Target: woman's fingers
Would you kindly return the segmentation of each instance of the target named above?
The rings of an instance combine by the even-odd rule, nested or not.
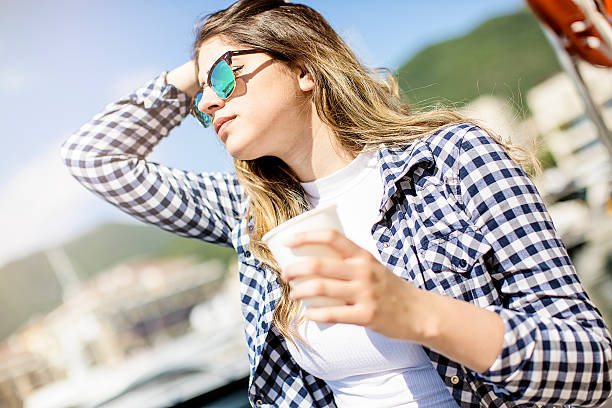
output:
[[[397,329],[392,320],[383,318],[393,314],[397,296],[393,294],[398,287],[395,280],[401,280],[376,260],[374,256],[335,230],[319,230],[295,234],[294,238],[285,243],[290,249],[305,245],[325,245],[341,255],[341,259],[326,257],[315,257],[287,266],[283,272],[283,280],[295,282],[290,295],[297,300],[315,297],[325,297],[343,301],[347,306],[321,307],[311,307],[306,310],[306,317],[315,321],[330,323],[342,323],[355,324],[375,328],[382,327],[384,332],[394,333]]]
[[[330,229],[323,230],[318,230],[296,233],[293,237],[284,244],[292,248],[303,245],[316,244],[327,245],[337,252],[344,258],[355,257],[359,256],[370,255],[367,251],[360,247],[338,231]]]
[[[325,297],[340,300],[348,304],[353,304],[355,301],[357,293],[356,286],[353,282],[333,279],[317,278],[313,278],[309,279],[295,281],[295,283],[291,290],[290,296],[297,300],[314,297]]]
[[[284,280],[289,281],[296,279],[307,277],[322,277],[343,280],[352,280],[360,277],[366,266],[360,259],[350,260],[343,260],[326,257],[313,257],[300,262],[297,262],[286,267],[282,274]]]

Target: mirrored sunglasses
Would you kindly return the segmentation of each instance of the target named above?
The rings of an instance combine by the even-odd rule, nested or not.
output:
[[[198,106],[203,95],[204,86],[208,85],[212,88],[216,95],[223,99],[229,98],[232,94],[235,88],[236,82],[234,71],[231,66],[233,56],[240,55],[264,52],[263,50],[257,49],[249,49],[247,50],[241,50],[229,51],[225,53],[213,63],[209,71],[207,80],[205,85],[197,92],[192,101],[190,112],[204,127],[209,127],[212,121],[212,117],[209,114],[199,111]]]

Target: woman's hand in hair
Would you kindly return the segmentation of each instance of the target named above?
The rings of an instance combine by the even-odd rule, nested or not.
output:
[[[419,298],[419,289],[395,275],[366,250],[360,247],[341,234],[333,230],[323,230],[297,234],[287,245],[291,247],[312,244],[327,245],[340,255],[342,259],[326,258],[314,258],[288,266],[283,274],[283,279],[290,281],[294,279],[309,278],[294,285],[290,296],[297,299],[322,296],[343,301],[346,306],[320,307],[310,307],[305,312],[307,319],[320,322],[356,324],[367,327],[388,337],[417,341],[421,339],[425,327],[418,327],[427,312],[415,306]]]
[[[173,85],[180,90],[192,97],[198,92],[200,87],[198,83],[196,70],[194,61],[191,60],[167,73],[166,78],[166,82]]]

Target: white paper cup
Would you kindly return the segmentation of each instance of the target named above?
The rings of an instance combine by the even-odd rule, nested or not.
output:
[[[332,229],[344,234],[342,226],[338,217],[336,205],[333,205],[308,211],[297,216],[283,223],[271,230],[263,236],[262,240],[269,248],[282,270],[284,270],[289,265],[313,257],[328,257],[342,259],[337,253],[325,245],[304,245],[293,249],[283,244],[295,235],[296,233],[317,230],[328,229]],[[319,307],[344,305],[345,303],[339,300],[325,297],[314,297],[301,300],[305,307]],[[295,279],[289,284],[293,285],[310,278],[302,278],[300,279]]]

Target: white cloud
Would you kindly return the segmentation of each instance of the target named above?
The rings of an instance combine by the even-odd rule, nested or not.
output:
[[[96,197],[75,180],[64,166],[59,154],[59,143],[56,143],[47,153],[25,165],[0,191],[0,243],[0,265],[36,250],[57,244],[73,236],[84,228],[100,222],[101,213],[113,214],[122,213]]]

